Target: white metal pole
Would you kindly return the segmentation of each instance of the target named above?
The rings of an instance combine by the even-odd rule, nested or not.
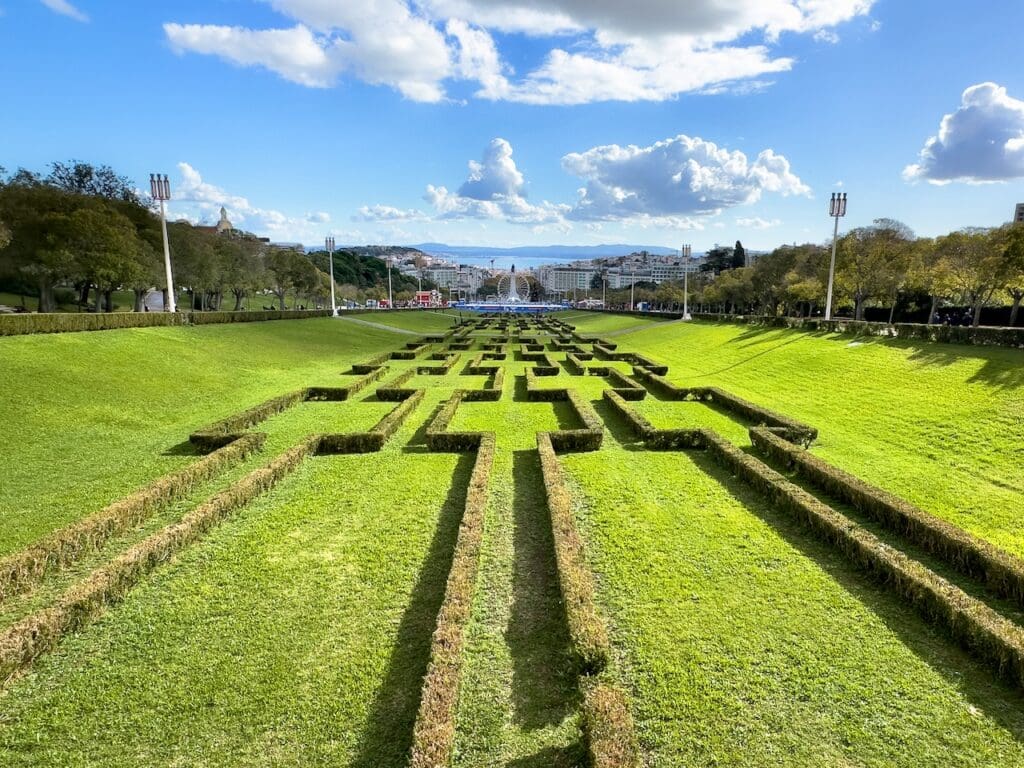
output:
[[[390,256],[388,259],[388,286],[389,306],[389,310],[395,309],[394,308],[392,289],[392,264],[393,260]]]
[[[832,301],[833,293],[834,276],[837,247],[838,226],[839,218],[837,206],[834,215],[835,222],[834,229],[833,245],[830,263],[825,316],[825,320],[831,320]]]
[[[163,244],[165,265],[165,274],[167,286],[168,305],[164,309],[169,312],[176,312],[176,305],[170,257],[169,242],[166,222],[165,203],[163,199],[160,200]]]
[[[330,269],[331,293],[332,316],[336,317],[338,316],[338,312],[335,295],[335,284],[333,264],[334,241],[333,238],[328,238],[328,246]]]

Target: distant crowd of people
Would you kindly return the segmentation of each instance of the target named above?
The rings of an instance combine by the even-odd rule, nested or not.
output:
[[[939,324],[949,326],[971,326],[973,323],[973,317],[971,312],[968,308],[960,315],[951,312],[943,313],[936,311],[932,318],[932,324]]]

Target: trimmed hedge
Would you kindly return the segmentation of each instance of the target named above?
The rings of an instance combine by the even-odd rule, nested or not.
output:
[[[570,635],[570,650],[576,667],[582,674],[591,674],[602,671],[607,665],[611,653],[607,630],[594,602],[594,589],[592,573],[586,563],[584,542],[577,528],[571,506],[571,498],[555,453],[554,443],[549,433],[540,432],[536,438],[551,521],[558,576]]]
[[[622,418],[626,420],[634,434],[642,440],[647,448],[654,450],[696,449],[705,447],[703,431],[698,429],[672,429],[660,430],[653,427],[649,421],[630,407],[623,396],[616,390],[604,390],[603,397]]]
[[[180,326],[295,319],[331,316],[330,310],[286,310],[281,311],[233,312],[182,312],[176,313],[158,312],[74,313],[36,313],[0,315],[0,336],[52,333],[94,331],[133,328]]]
[[[618,369],[609,368],[605,375],[611,382],[615,391],[626,400],[642,400],[646,397],[647,391],[644,387],[631,378],[622,373]]]
[[[483,433],[480,438],[446,586],[445,594],[432,638],[429,664],[423,683],[420,703],[413,729],[413,740],[410,762],[411,768],[435,768],[448,765],[451,759],[456,730],[455,722],[466,632],[470,617],[479,568],[479,558],[483,536],[488,484],[495,450],[494,433]]]
[[[386,415],[368,432],[329,434],[319,436],[318,455],[368,453],[380,451],[389,439],[422,400],[425,394],[425,390],[411,390],[410,394],[394,409]]]
[[[588,765],[592,768],[641,768],[641,754],[636,739],[632,717],[630,713],[626,694],[621,690],[605,682],[595,682],[583,685],[582,726],[587,752]]]
[[[378,387],[375,394],[378,399],[384,401],[402,401],[411,396],[415,390],[408,388],[401,387],[417,374],[417,368],[409,368],[386,385],[387,386]]]
[[[222,447],[238,439],[249,428],[264,421],[270,417],[287,409],[304,400],[308,390],[302,389],[273,398],[249,409],[207,426],[189,435],[190,443],[203,450],[210,450]]]
[[[381,366],[368,372],[360,378],[343,387],[311,387],[306,390],[306,400],[319,401],[343,401],[350,398],[373,382],[382,378],[388,371],[387,367]]]
[[[480,446],[483,433],[479,432],[447,432],[448,427],[465,395],[466,390],[456,390],[450,399],[441,406],[432,420],[427,426],[426,433],[426,439],[428,447],[431,451],[442,452],[463,452],[477,450]]]
[[[83,626],[105,607],[122,599],[131,588],[148,573],[197,540],[227,516],[274,486],[317,450],[319,438],[314,436],[304,440],[267,464],[244,477],[198,506],[178,521],[149,536],[106,564],[66,591],[51,605],[24,618],[0,632],[0,678],[7,679],[43,653],[53,649],[64,635]]]
[[[818,429],[784,415],[745,400],[716,387],[684,388],[678,387],[662,377],[641,366],[633,368],[633,377],[643,382],[646,387],[671,400],[680,400],[693,399],[712,402],[720,406],[725,410],[749,421],[768,426],[792,442],[808,446],[817,438]]]
[[[561,390],[566,394],[565,398],[584,427],[578,429],[553,431],[549,433],[551,442],[556,450],[564,452],[569,451],[592,451],[600,449],[603,439],[603,424],[600,418],[589,402],[582,396],[574,390]]]
[[[251,432],[181,469],[164,476],[82,520],[52,533],[24,549],[0,560],[0,602],[40,582],[48,572],[68,567],[85,554],[98,550],[112,537],[142,523],[155,512],[183,498],[197,485],[236,465],[261,448],[267,435]]]
[[[752,428],[750,434],[753,445],[770,458],[804,477],[815,486],[859,510],[891,530],[939,557],[957,570],[984,583],[995,593],[1024,605],[1024,561],[915,506],[910,503],[864,481],[795,446],[764,428]]]
[[[396,351],[390,353],[390,359],[397,360],[412,360],[428,349],[429,345],[420,344],[413,347],[408,347],[404,350]]]
[[[835,546],[855,564],[872,574],[905,599],[927,619],[941,623],[954,639],[1018,685],[1024,686],[1024,629],[998,614],[988,606],[901,552],[886,544],[868,531],[797,486],[756,458],[745,453],[712,431],[705,430],[706,445],[715,459],[786,512],[794,516],[822,538]]]
[[[391,358],[391,353],[385,352],[363,363],[353,364],[349,372],[352,374],[365,374],[370,373],[374,370],[386,364]]]
[[[460,358],[460,354],[450,354],[442,358],[444,362],[438,366],[420,366],[416,369],[419,374],[426,375],[447,375]]]
[[[566,366],[572,375],[584,375],[586,371],[579,357],[572,353],[568,353],[565,358]]]

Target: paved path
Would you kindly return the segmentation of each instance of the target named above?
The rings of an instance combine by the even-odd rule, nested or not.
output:
[[[372,327],[378,329],[406,335],[420,336],[424,335],[422,331],[416,331],[394,327],[379,323],[359,319],[359,318],[342,315],[339,315],[340,318],[346,321]]]

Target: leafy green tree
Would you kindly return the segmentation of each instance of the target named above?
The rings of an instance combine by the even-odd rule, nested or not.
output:
[[[994,235],[997,247],[1003,254],[1002,276],[1005,282],[1004,288],[1009,295],[1012,301],[1009,325],[1014,326],[1017,320],[1021,304],[1024,299],[1024,223],[1014,223],[1000,228]]]
[[[944,263],[943,268],[948,271],[949,284],[957,295],[972,308],[972,325],[976,327],[980,322],[981,309],[1005,283],[1007,262],[990,230],[978,229],[964,229],[936,239],[936,250]]]
[[[733,251],[733,258],[732,262],[733,268],[741,268],[747,266],[745,250],[741,242],[737,239]]]

